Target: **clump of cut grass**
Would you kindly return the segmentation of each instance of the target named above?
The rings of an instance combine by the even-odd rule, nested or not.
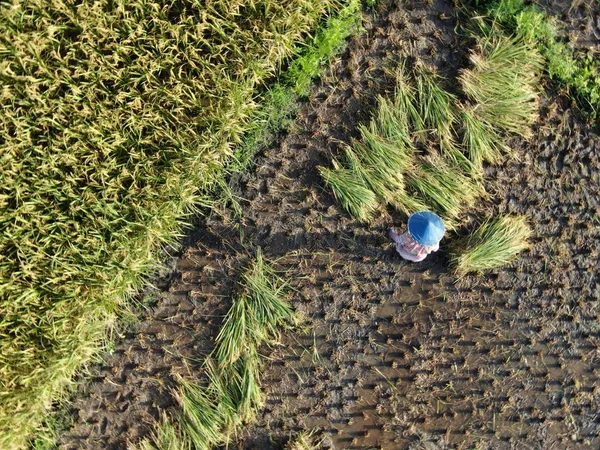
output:
[[[179,401],[182,408],[181,423],[184,431],[191,441],[196,449],[209,450],[214,446],[222,442],[223,436],[222,430],[226,423],[226,418],[219,409],[217,399],[211,394],[211,390],[202,387],[192,382],[182,380],[180,383],[179,394],[180,392]]]
[[[279,337],[279,328],[291,326],[297,322],[293,309],[285,299],[287,284],[265,260],[259,248],[254,260],[242,275],[239,282],[239,290],[225,318],[212,355],[216,360],[209,358],[206,363],[208,382],[205,386],[189,381],[181,381],[176,394],[182,409],[179,419],[180,426],[165,418],[151,439],[143,441],[139,450],[163,450],[172,441],[173,450],[193,448],[197,450],[211,450],[216,446],[228,444],[231,436],[242,424],[252,422],[264,403],[265,396],[260,386],[261,359],[256,348],[263,344],[274,344]]]
[[[302,431],[292,440],[286,445],[286,450],[317,450],[321,444],[315,440],[314,436],[314,432],[310,432]]]
[[[256,414],[264,404],[265,396],[260,386],[260,358],[254,344],[248,344],[246,353],[231,365],[224,368],[219,369],[220,373],[212,375],[211,378],[219,381],[211,383],[214,388],[219,387],[215,391],[218,396],[220,403],[224,403],[231,406],[233,413],[233,418],[230,425],[225,429],[233,430],[239,423],[250,423],[255,420]]]
[[[394,145],[398,146],[402,153],[411,153],[415,151],[411,137],[410,126],[410,118],[405,107],[402,106],[403,101],[399,101],[393,102],[379,95],[378,100],[378,107],[374,118],[371,124],[371,128],[376,130],[379,135],[387,140]]]
[[[274,340],[279,340],[280,328],[288,328],[296,325],[297,320],[293,310],[290,305],[285,299],[288,285],[265,260],[259,248],[256,253],[256,258],[253,264],[242,276],[241,283],[247,293],[248,303],[255,321],[259,327],[263,327],[264,331],[251,334],[256,342]]]
[[[524,217],[520,216],[503,216],[494,220],[484,223],[474,232],[463,240],[456,243],[451,255],[451,262],[457,275],[462,275],[472,272],[481,272],[485,270],[501,267],[514,260],[521,251],[530,247],[528,241],[532,232]]]
[[[543,56],[531,45],[520,38],[502,36],[499,31],[490,31],[488,35],[478,35],[477,40],[477,49],[471,53],[472,68],[463,70],[459,78],[463,90],[476,104],[479,118],[491,127],[520,135],[527,138],[531,136],[531,127],[538,118],[539,83],[544,64]]]
[[[456,114],[455,107],[457,100],[456,96],[450,93],[441,87],[439,77],[430,69],[423,65],[418,65],[414,71],[416,90],[416,97],[418,112],[422,120],[426,130],[430,130],[435,132],[440,140],[452,136],[453,127],[456,121]]]
[[[418,65],[415,70],[415,78],[418,106],[418,110],[424,129],[416,131],[423,136],[422,132],[427,131],[433,132],[439,143],[441,151],[463,169],[470,170],[471,164],[468,158],[462,153],[455,140],[457,121],[458,123],[457,97],[446,90],[442,87],[440,77],[423,65]]]
[[[242,274],[240,282],[241,290],[234,300],[216,339],[216,345],[213,354],[221,367],[233,365],[242,355],[248,355],[248,350],[263,342],[278,341],[281,327],[290,327],[296,324],[296,318],[293,310],[285,299],[287,284],[264,259],[259,248],[254,263]]]
[[[368,186],[361,173],[354,169],[343,168],[336,160],[333,161],[334,169],[323,167],[319,167],[319,171],[324,181],[331,189],[336,199],[349,214],[361,222],[368,222],[376,211],[379,205],[375,193]]]
[[[406,67],[406,61],[399,64],[394,73],[396,82],[396,86],[394,100],[394,105],[397,111],[403,112],[406,116],[408,120],[408,125],[418,132],[422,133],[426,128],[423,117],[420,111],[418,94],[413,84],[409,73]]]

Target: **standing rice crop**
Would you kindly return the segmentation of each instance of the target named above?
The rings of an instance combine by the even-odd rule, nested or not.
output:
[[[210,199],[200,194],[215,185],[223,163],[246,130],[250,114],[256,109],[255,89],[276,73],[284,57],[290,56],[327,9],[340,4],[332,0],[261,0],[152,2],[142,1],[55,2],[14,0],[0,5],[0,143],[0,382],[0,448],[22,449],[30,432],[69,383],[76,370],[93,356],[120,306],[157,266],[160,246],[174,242],[187,216],[199,205],[210,205]]]
[[[469,272],[481,272],[485,270],[501,267],[514,260],[519,253],[530,246],[528,241],[532,232],[525,218],[521,216],[502,216],[496,219],[483,223],[475,232],[455,244],[451,256],[451,263],[458,275],[463,275]]]

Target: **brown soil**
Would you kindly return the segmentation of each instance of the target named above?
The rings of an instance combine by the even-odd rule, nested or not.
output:
[[[487,168],[488,189],[494,196],[480,210],[521,213],[529,217],[535,231],[534,247],[508,268],[458,280],[449,273],[443,249],[420,264],[402,262],[383,233],[387,225],[401,226],[401,217],[391,212],[369,227],[353,221],[338,206],[319,178],[317,166],[327,164],[356,133],[356,123],[367,120],[377,95],[389,92],[392,83],[383,71],[402,53],[418,56],[449,77],[464,65],[464,47],[457,44],[451,5],[443,0],[428,4],[384,2],[378,14],[365,17],[366,33],[352,40],[347,51],[313,91],[288,134],[258,158],[255,169],[235,182],[246,215],[239,223],[225,211],[200,223],[187,240],[170,273],[157,281],[152,301],[138,312],[141,319],[115,340],[113,352],[92,370],[93,378],[82,387],[72,407],[76,422],[61,438],[62,449],[122,449],[150,432],[160,410],[175,405],[170,391],[177,377],[200,378],[202,360],[210,351],[238,273],[258,245],[284,271],[295,289],[293,302],[307,323],[307,332],[287,333],[282,347],[262,350],[267,357],[262,382],[268,401],[256,424],[243,431],[236,444],[245,449],[279,449],[295,431],[317,429],[324,438],[323,448],[355,449],[587,449],[600,447],[600,362],[599,287],[596,267],[600,237],[598,140],[560,100],[547,100],[535,137],[529,143],[515,141],[515,153],[504,166]]]

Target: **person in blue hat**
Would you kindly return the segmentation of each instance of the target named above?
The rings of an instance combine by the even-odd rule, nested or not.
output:
[[[393,228],[389,228],[387,231],[388,236],[396,243],[396,249],[402,258],[409,261],[418,262],[423,260],[431,253],[439,250],[439,244],[445,233],[445,227],[441,218],[437,215],[428,211],[420,211],[413,214],[409,217],[407,225],[408,231],[401,235],[396,234]]]

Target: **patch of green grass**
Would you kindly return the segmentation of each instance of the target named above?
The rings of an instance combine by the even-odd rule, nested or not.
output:
[[[79,6],[38,1],[0,6],[0,79],[0,141],[2,145],[0,184],[0,384],[0,448],[22,449],[31,431],[36,428],[53,401],[64,392],[76,370],[94,355],[121,306],[159,264],[161,246],[175,242],[187,217],[200,206],[211,206],[213,198],[203,194],[215,189],[224,163],[249,129],[249,121],[257,107],[256,89],[275,75],[284,59],[292,55],[327,10],[341,7],[338,1],[283,0],[235,0],[231,1],[151,3],[136,0],[127,4],[85,2]]]
[[[200,386],[195,383],[182,380],[180,383],[180,391],[179,401],[182,407],[181,426],[184,434],[197,450],[211,450],[214,446],[223,442],[223,429],[226,423],[226,416],[218,407],[218,399],[213,396],[210,388],[207,389]]]
[[[436,212],[441,216],[451,229],[452,223],[458,219],[475,204],[476,199],[484,193],[483,189],[468,173],[461,170],[442,156],[431,155],[425,158],[419,158],[411,169],[406,172],[408,183],[417,194],[416,197],[429,206],[429,210]]]
[[[461,276],[471,272],[480,272],[490,269],[501,267],[514,260],[519,253],[529,247],[528,241],[532,232],[524,217],[518,216],[502,216],[491,221],[486,222],[475,231],[463,240],[457,242],[453,247],[451,255],[451,262],[457,275]]]
[[[527,4],[522,0],[495,0],[479,2],[478,9],[486,14],[494,22],[503,26],[532,45],[537,47],[546,60],[546,69],[549,76],[563,86],[567,87],[570,93],[577,101],[582,110],[595,119],[600,109],[600,58],[584,50],[575,50],[565,39],[560,36],[559,28],[555,20],[533,5]]]
[[[498,31],[490,30],[488,35],[478,35],[477,40],[477,49],[470,54],[471,68],[463,70],[459,78],[462,88],[469,98],[475,103],[478,117],[493,129],[499,129],[526,137],[531,135],[531,127],[538,118],[539,83],[543,65],[543,58],[538,51],[522,39],[504,37]]]
[[[163,419],[160,427],[158,427],[153,431],[152,438],[142,440],[136,447],[137,450],[194,450],[193,444],[184,433],[179,426],[169,421],[166,415],[163,415]],[[192,402],[189,399],[185,401],[189,408]]]
[[[426,128],[423,116],[421,113],[422,108],[419,101],[420,99],[411,77],[411,74],[406,67],[406,61],[399,64],[394,73],[396,82],[396,86],[393,103],[396,109],[407,116],[407,120],[403,118],[400,123],[407,129],[410,129],[413,133],[415,129],[418,134],[416,138],[422,140],[424,139],[423,132]]]

